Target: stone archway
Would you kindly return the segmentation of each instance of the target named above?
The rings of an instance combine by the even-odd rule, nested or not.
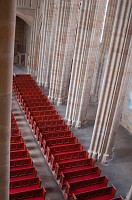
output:
[[[27,15],[17,10],[16,15],[16,16],[20,18],[24,21],[26,22],[24,23],[26,23],[31,27],[33,27],[34,22],[34,18],[29,15]]]
[[[26,21],[21,18],[17,16],[16,17],[16,23],[15,40],[14,57],[14,64],[18,64],[23,66],[26,67],[27,67],[27,63],[29,52],[30,43],[31,33],[31,26]]]

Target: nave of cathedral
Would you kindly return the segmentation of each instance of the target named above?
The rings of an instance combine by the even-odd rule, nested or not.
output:
[[[119,197],[120,195],[125,199],[127,192],[129,191],[128,188],[130,189],[131,179],[130,173],[131,169],[131,152],[132,148],[131,143],[131,137],[128,131],[124,129],[120,125],[117,135],[117,139],[115,144],[114,151],[113,159],[111,159],[108,163],[104,164],[102,164],[98,162],[95,166],[100,166],[102,170],[101,174],[103,175],[105,174],[109,179],[109,185],[113,184],[116,188],[117,189],[116,193],[116,197]],[[34,160],[35,166],[37,166],[38,172],[40,176],[42,183],[42,185],[46,187],[47,195],[47,199],[59,200],[64,199],[64,198],[61,191],[57,185],[56,186],[56,181],[47,166],[46,162],[40,152],[41,152],[39,147],[38,149],[38,145],[36,145],[36,141],[32,135],[31,126],[29,126],[26,119],[24,114],[21,109],[20,106],[16,100],[15,96],[13,94],[13,105],[12,110],[14,113],[21,129],[26,142],[28,148],[31,152],[31,154]],[[89,147],[92,135],[93,127],[93,125],[86,125],[81,129],[71,128],[74,134],[79,140],[83,145],[83,146],[86,151]],[[14,73],[17,74],[27,74],[27,69],[24,67],[15,64],[14,69]],[[59,106],[56,105],[55,108],[64,119],[66,109],[65,105]],[[42,91],[48,96],[48,90],[43,87],[41,87]],[[50,180],[52,180],[52,183],[47,181],[48,180],[50,175]],[[46,170],[43,174],[43,169],[45,169],[46,168],[47,172],[46,174]],[[38,156],[35,155],[39,155],[38,159]],[[43,160],[43,165],[42,163]],[[52,190],[52,195],[51,193]]]

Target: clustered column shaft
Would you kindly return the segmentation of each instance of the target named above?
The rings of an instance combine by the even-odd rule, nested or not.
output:
[[[95,65],[96,55],[96,51],[98,50],[99,40],[99,39],[101,35],[101,30],[100,28],[103,22],[103,18],[104,16],[103,11],[105,7],[106,1],[98,1],[95,0],[91,1],[83,1],[81,7],[80,12],[80,16],[78,25],[76,41],[74,54],[70,85],[66,113],[65,117],[69,125],[80,127],[85,123],[87,116],[87,112],[90,94],[92,75],[93,77],[93,70]]]
[[[70,74],[73,55],[75,38],[76,24],[77,14],[79,3],[78,1],[73,0],[67,1],[58,1],[58,12],[56,21],[57,21],[56,29],[55,33],[55,37],[53,55],[50,84],[49,93],[49,98],[53,103],[62,104],[66,99],[68,94],[68,90]]]
[[[98,52],[96,56],[96,63],[94,69],[94,73],[92,81],[91,92],[91,100],[90,98],[91,103],[98,103],[100,95],[100,90],[101,90],[104,72],[106,66],[107,56],[108,58],[108,53],[110,42],[113,27],[114,19],[115,21],[115,16],[117,1],[109,0],[107,5],[106,16],[104,27],[104,29],[102,37],[98,48]]]
[[[28,69],[28,73],[33,74],[31,75],[35,76],[37,75],[37,71],[39,67],[38,56],[39,58],[40,43],[41,43],[40,39],[41,39],[40,37],[42,21],[43,21],[43,17],[42,12],[39,11],[41,10],[40,7],[41,7],[40,4],[40,0],[37,1],[37,6],[35,16],[34,24],[32,28],[31,29],[31,36],[30,51],[29,60]]]
[[[107,159],[111,156],[116,134],[116,131],[119,124],[119,121],[122,109],[122,104],[124,99],[123,97],[125,89],[124,90],[125,84],[125,80],[128,68],[127,61],[128,52],[130,43],[131,35],[132,13],[132,4],[131,0],[122,1],[118,0],[117,2],[116,9],[114,26],[111,39],[110,46],[104,79],[99,102],[94,129],[90,146],[89,153],[92,157],[107,163]]]

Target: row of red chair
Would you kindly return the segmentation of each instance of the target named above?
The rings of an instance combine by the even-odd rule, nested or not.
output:
[[[34,133],[43,153],[46,157],[46,159],[50,167],[50,169],[54,171],[54,176],[58,181],[60,188],[65,189],[64,195],[65,199],[71,198],[73,200],[85,200],[89,199],[94,200],[103,200],[114,199],[115,194],[116,190],[114,186],[107,186],[108,180],[107,176],[101,176],[101,169],[98,167],[94,167],[94,161],[92,158],[88,158],[88,152],[83,150],[82,144],[78,143],[78,139],[74,136],[72,131],[70,131],[68,126],[48,100],[36,83],[31,77],[24,75],[18,75],[13,78],[14,80],[14,91],[20,104],[22,107]],[[24,84],[25,86],[26,91],[24,91]],[[123,199],[120,197],[116,199]],[[36,89],[36,95],[34,93]]]
[[[41,187],[41,183],[40,179],[37,175],[37,173],[36,169],[33,165],[33,163],[22,137],[17,125],[16,120],[13,113],[12,112],[11,121],[11,135],[10,154],[10,200],[25,199],[23,200],[29,199],[44,200],[45,198],[46,193],[45,188]]]

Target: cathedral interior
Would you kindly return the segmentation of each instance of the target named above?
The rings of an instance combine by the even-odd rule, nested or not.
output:
[[[0,0],[0,59],[1,63],[0,72],[0,200],[74,200],[132,200],[132,0],[9,0]]]

